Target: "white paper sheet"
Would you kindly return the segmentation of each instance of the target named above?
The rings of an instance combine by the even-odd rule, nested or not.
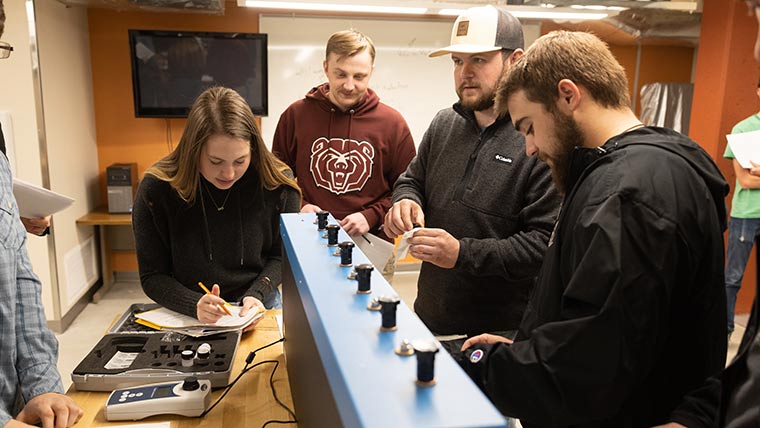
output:
[[[370,262],[377,270],[382,271],[393,254],[393,244],[369,233],[353,239],[359,248],[366,255]]]
[[[74,199],[43,188],[16,178],[13,178],[13,192],[19,208],[20,216],[32,218],[48,216],[65,208],[73,203]]]
[[[182,314],[176,312],[163,307],[136,314],[135,317],[146,321],[161,328],[174,329],[184,329],[196,327],[202,327],[206,329],[213,328],[244,328],[257,318],[263,316],[264,310],[258,312],[253,310],[249,311],[244,317],[239,316],[241,306],[228,306],[232,315],[224,315],[215,324],[207,324],[201,323],[198,319]]]
[[[741,166],[748,169],[753,167],[750,161],[760,165],[760,131],[756,131],[733,134],[728,134],[727,137],[728,143],[736,159]]]
[[[408,239],[413,236],[416,231],[422,228],[418,227],[404,233],[396,251],[396,260],[400,260],[406,257],[409,248]]]
[[[283,329],[283,318],[281,314],[277,315],[275,317],[278,327],[281,339],[283,336],[284,338]]]

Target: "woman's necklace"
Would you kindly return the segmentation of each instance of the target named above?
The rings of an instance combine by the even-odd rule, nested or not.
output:
[[[228,189],[225,197],[224,200],[221,205],[218,205],[215,201],[212,194],[207,186],[204,181],[203,185],[205,188],[213,204],[218,212],[223,211],[225,207],[227,201],[230,195],[232,189]]]

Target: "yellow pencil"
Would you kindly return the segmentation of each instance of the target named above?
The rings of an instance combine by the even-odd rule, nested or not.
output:
[[[226,306],[230,304],[226,302],[225,300],[224,305],[218,305],[226,314],[231,316],[232,314]],[[212,294],[208,289],[202,282],[198,282],[198,284],[206,294]]]

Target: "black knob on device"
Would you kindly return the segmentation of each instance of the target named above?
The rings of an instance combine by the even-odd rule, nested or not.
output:
[[[414,352],[417,357],[417,383],[422,386],[431,386],[435,383],[434,376],[434,369],[435,355],[439,349],[435,340],[431,339],[432,340],[416,340],[412,342]]]
[[[361,264],[355,267],[358,282],[358,286],[357,293],[364,294],[370,293],[371,287],[371,275],[374,268],[371,264]]]
[[[396,322],[396,309],[401,299],[396,295],[392,295],[388,296],[384,295],[378,298],[381,307],[382,321],[381,330],[386,331],[393,331],[397,329]]]
[[[196,390],[200,388],[200,384],[195,376],[191,376],[190,377],[186,377],[182,385],[182,389],[185,391],[192,391]]]
[[[325,211],[320,211],[316,213],[317,217],[318,230],[325,230],[325,229],[327,225],[327,219],[329,212]]]
[[[340,249],[341,262],[341,266],[352,266],[352,250],[355,245],[353,242],[348,241],[344,241],[339,244],[338,245]]]
[[[338,234],[340,226],[336,224],[329,224],[326,226],[327,232],[328,246],[338,246]]]

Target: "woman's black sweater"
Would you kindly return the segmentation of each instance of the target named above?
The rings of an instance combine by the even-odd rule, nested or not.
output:
[[[279,234],[279,214],[285,212],[299,212],[300,198],[298,192],[285,185],[271,191],[263,189],[254,167],[250,167],[245,175],[228,190],[220,190],[201,177],[195,202],[191,205],[182,200],[174,189],[167,183],[147,173],[139,186],[132,214],[140,278],[143,289],[150,298],[165,307],[190,316],[196,317],[196,303],[204,294],[197,284],[202,281],[208,288],[219,283],[222,298],[231,302],[239,301],[245,296],[252,296],[266,303],[281,281],[281,238]]]

